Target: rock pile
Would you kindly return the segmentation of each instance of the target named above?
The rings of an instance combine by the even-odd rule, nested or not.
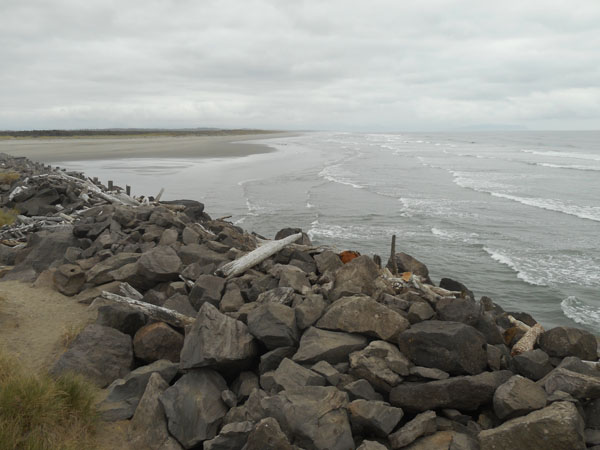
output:
[[[585,449],[600,445],[600,373],[597,338],[584,330],[562,327],[544,331],[527,313],[507,312],[487,297],[476,302],[470,289],[448,278],[439,286],[432,285],[426,266],[408,255],[398,253],[396,264],[404,273],[394,274],[364,254],[345,263],[333,250],[313,246],[306,235],[236,276],[221,276],[225,265],[269,243],[223,220],[212,220],[197,201],[180,201],[131,206],[109,193],[101,204],[84,203],[71,210],[74,223],[54,231],[30,232],[26,246],[1,253],[2,262],[15,264],[6,277],[30,280],[50,280],[59,291],[98,309],[97,322],[84,329],[54,365],[53,372],[78,371],[106,390],[100,409],[104,420],[130,419],[130,439],[135,448],[164,449],[377,449]],[[17,206],[13,192],[21,186],[12,185],[3,205]],[[291,237],[300,230],[285,229],[277,237]],[[47,187],[40,184],[30,199]]]

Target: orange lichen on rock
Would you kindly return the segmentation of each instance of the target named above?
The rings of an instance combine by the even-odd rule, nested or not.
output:
[[[347,250],[342,252],[338,255],[343,263],[345,264],[360,256],[359,252]]]

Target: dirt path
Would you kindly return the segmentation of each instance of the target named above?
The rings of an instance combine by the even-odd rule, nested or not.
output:
[[[84,327],[95,320],[96,313],[89,310],[87,306],[78,303],[71,297],[67,297],[47,287],[33,287],[29,284],[16,281],[0,281],[0,346],[17,357],[24,367],[34,372],[46,371],[65,349],[65,339],[72,338]],[[100,423],[97,436],[98,450],[130,450],[126,443],[128,421],[113,423]]]

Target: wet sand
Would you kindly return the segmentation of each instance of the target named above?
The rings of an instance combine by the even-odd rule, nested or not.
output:
[[[244,141],[274,138],[293,135],[292,133],[267,133],[263,134],[234,135],[226,136],[136,137],[69,138],[0,139],[0,152],[16,156],[23,156],[42,163],[52,163],[63,161],[111,160],[123,158],[215,158],[238,157],[271,152],[275,150],[263,144],[238,143]]]

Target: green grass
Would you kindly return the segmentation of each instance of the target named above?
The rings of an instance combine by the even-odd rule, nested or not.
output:
[[[19,211],[15,209],[11,209],[1,208],[0,211],[0,226],[6,225],[10,225],[14,223],[19,213]]]
[[[94,448],[94,434],[98,419],[95,407],[95,401],[97,390],[94,386],[79,376],[70,374],[55,378],[45,374],[37,375],[29,373],[20,367],[17,360],[0,351],[0,450],[69,450]]]
[[[12,171],[3,171],[1,172],[0,173],[0,184],[12,184],[12,183],[20,178],[20,174],[18,172]]]

